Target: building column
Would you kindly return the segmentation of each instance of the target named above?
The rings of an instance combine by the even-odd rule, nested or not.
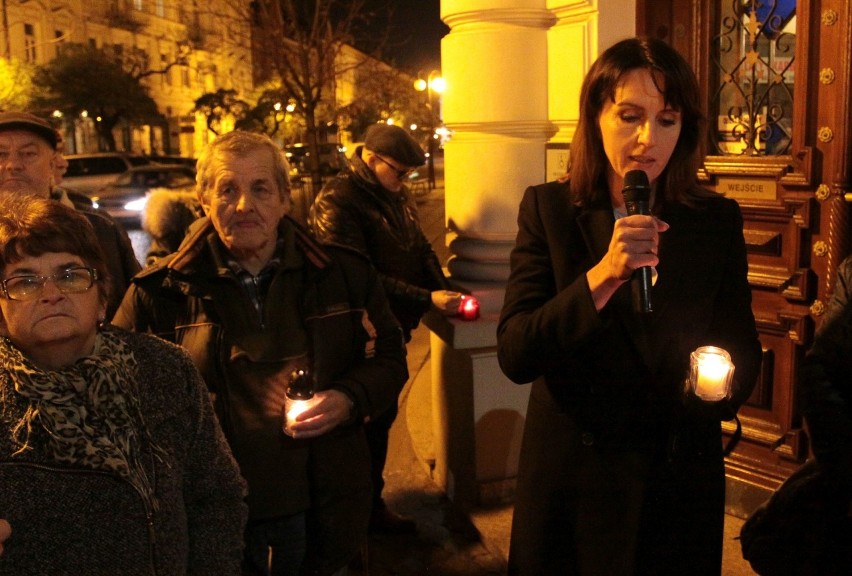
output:
[[[468,507],[512,498],[529,387],[515,385],[502,375],[496,358],[496,325],[509,272],[509,254],[515,242],[517,210],[525,188],[563,174],[576,121],[580,82],[600,47],[599,23],[608,19],[606,45],[634,33],[635,1],[607,1],[608,17],[603,16],[595,1],[537,0],[441,0],[441,16],[451,31],[442,41],[442,74],[447,84],[443,97],[443,119],[453,135],[445,147],[445,215],[451,256],[447,266],[453,281],[469,289],[481,302],[481,319],[470,322],[428,314],[424,321],[432,331],[432,375],[435,453],[435,479],[457,503]]]

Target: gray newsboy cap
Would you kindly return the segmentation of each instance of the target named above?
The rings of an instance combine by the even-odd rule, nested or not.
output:
[[[406,167],[417,167],[423,165],[426,161],[426,155],[417,142],[403,129],[397,126],[382,123],[372,125],[368,128],[364,143],[365,148],[379,154],[385,155],[395,160]]]
[[[0,132],[15,130],[21,130],[28,131],[42,138],[49,143],[52,148],[56,148],[58,140],[56,132],[52,125],[45,120],[34,115],[24,112],[7,112],[0,112]]]

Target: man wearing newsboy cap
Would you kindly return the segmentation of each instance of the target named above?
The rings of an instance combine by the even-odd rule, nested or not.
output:
[[[74,207],[85,215],[94,228],[104,253],[111,281],[106,318],[111,318],[122,298],[130,280],[140,269],[126,231],[106,213],[71,201],[65,192],[54,186],[54,176],[57,160],[61,160],[61,151],[57,151],[58,135],[52,124],[37,116],[24,112],[0,111],[0,194],[32,194],[53,199]]]
[[[357,148],[349,161],[349,165],[320,191],[311,210],[309,222],[314,233],[321,241],[350,247],[367,256],[379,272],[392,310],[400,324],[407,342],[422,316],[430,307],[447,315],[456,314],[461,302],[461,293],[452,290],[435,253],[420,227],[416,206],[406,185],[409,175],[426,161],[426,156],[417,142],[403,128],[385,124],[374,124],[368,129],[363,146]],[[373,532],[413,532],[416,528],[412,520],[399,516],[387,508],[381,495],[384,484],[382,474],[387,454],[389,428],[397,415],[397,406],[394,402],[392,409],[365,426],[372,458],[374,499],[370,527]]]

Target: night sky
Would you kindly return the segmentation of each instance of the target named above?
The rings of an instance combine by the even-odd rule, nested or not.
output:
[[[420,70],[427,71],[440,68],[440,39],[450,31],[440,19],[440,0],[366,0],[369,6],[386,17],[377,19],[376,26],[387,26],[387,7],[390,6],[393,11],[389,26],[390,37],[385,52],[385,60],[413,74]]]

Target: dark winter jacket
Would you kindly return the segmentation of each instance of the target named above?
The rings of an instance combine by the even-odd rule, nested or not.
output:
[[[394,402],[407,377],[402,335],[389,309],[375,272],[364,258],[351,250],[323,249],[293,222],[284,218],[278,232],[285,242],[284,255],[270,285],[262,319],[221,257],[222,245],[207,217],[195,222],[178,252],[159,261],[136,277],[113,322],[140,331],[150,331],[187,348],[215,397],[215,405],[227,438],[249,484],[250,517],[259,519],[308,511],[308,571],[324,575],[344,566],[358,548],[365,533],[370,506],[369,461],[361,423],[383,412]],[[307,354],[319,390],[337,388],[355,402],[352,422],[314,440],[294,440],[281,432],[280,412],[269,413],[263,400],[283,402],[287,367]],[[266,378],[267,387],[249,390],[244,386],[255,378]]]
[[[94,230],[105,259],[106,268],[110,276],[110,287],[107,303],[107,318],[111,317],[117,309],[128,287],[133,276],[140,271],[141,267],[134,252],[132,244],[126,230],[107,213],[68,196],[64,189],[55,189],[53,195],[59,200],[70,204],[87,217]]]
[[[352,248],[367,256],[379,272],[393,312],[403,328],[407,339],[431,304],[431,291],[450,288],[434,250],[421,229],[415,203],[405,187],[399,192],[390,192],[379,184],[372,172],[359,157],[363,148],[359,147],[350,161],[350,165],[320,191],[311,209],[310,224],[313,232],[320,241]]]
[[[154,483],[159,509],[151,512],[131,484],[113,473],[54,463],[45,453],[45,441],[35,428],[31,438],[35,448],[14,456],[10,429],[21,420],[28,403],[16,393],[8,374],[0,371],[0,518],[7,518],[14,530],[0,559],[0,575],[28,576],[95,575],[120,574],[124,576],[239,575],[246,507],[243,502],[245,486],[213,412],[205,387],[186,352],[155,337],[115,331],[130,346],[139,366],[135,380],[143,418],[153,444],[166,452],[154,454],[149,443],[143,444],[143,460]]]
[[[825,535],[818,543],[798,552],[796,557],[803,569],[789,572],[797,574],[852,574],[852,517],[849,512],[852,498],[852,302],[849,298],[851,260],[847,259],[841,264],[834,304],[841,302],[839,306],[833,307],[817,333],[813,344],[803,360],[798,378],[797,399],[807,427],[811,449],[822,473],[817,486],[822,497],[817,501],[825,509],[819,509],[819,523],[808,525],[809,533]],[[808,521],[808,516],[793,519],[802,523]]]
[[[821,327],[803,362],[798,381],[798,399],[808,427],[811,447],[818,461],[843,477],[848,486],[852,487],[852,303],[846,299],[841,307],[832,309],[832,315]],[[841,283],[851,280],[841,276]],[[834,294],[843,293],[839,288]],[[841,269],[849,272],[849,266]]]
[[[823,317],[813,344],[803,361],[798,380],[797,398],[807,424],[812,451],[821,464],[833,468],[852,487],[852,408],[852,306],[852,256],[847,256],[839,265],[835,284],[826,313]]]
[[[848,256],[839,264],[835,285],[831,296],[829,300],[826,312],[822,318],[820,326],[821,328],[826,325],[836,316],[842,313],[843,309],[850,301],[850,295],[852,295],[852,256]]]

